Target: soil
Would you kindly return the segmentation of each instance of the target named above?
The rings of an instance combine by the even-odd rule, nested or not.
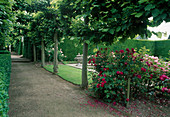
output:
[[[9,113],[8,113],[10,117],[115,117],[131,116],[134,117],[161,117],[163,116],[168,117],[170,114],[168,105],[163,106],[158,104],[153,103],[145,100],[137,100],[131,103],[129,108],[122,107],[121,105],[106,104],[101,101],[91,97],[87,94],[85,90],[83,90],[78,86],[76,86],[62,79],[56,75],[54,75],[40,67],[31,62],[23,62],[25,58],[22,58],[22,61],[12,61],[12,69],[10,85],[9,90]],[[17,58],[17,55],[12,55],[13,60]]]

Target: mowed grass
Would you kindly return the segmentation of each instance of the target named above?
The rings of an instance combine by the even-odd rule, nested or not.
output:
[[[83,70],[79,69],[66,65],[59,65],[59,67],[57,75],[58,75],[64,79],[75,84],[80,85],[82,81],[81,77],[82,71]],[[53,72],[53,65],[46,65],[44,68],[48,71]],[[90,77],[89,82],[90,84],[92,81]]]

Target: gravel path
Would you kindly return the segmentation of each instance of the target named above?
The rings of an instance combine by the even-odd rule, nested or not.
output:
[[[10,102],[9,109],[9,116],[12,117],[113,117],[112,113],[107,112],[102,108],[94,108],[92,104],[88,101],[92,100],[86,95],[85,91],[81,90],[79,87],[67,82],[63,80],[57,76],[50,73],[44,70],[43,68],[35,66],[33,63],[29,62],[21,62],[17,61],[12,63],[12,67],[11,80],[9,90],[9,104]],[[12,58],[14,58],[14,54],[13,56],[12,54]],[[17,58],[16,54],[15,58]]]

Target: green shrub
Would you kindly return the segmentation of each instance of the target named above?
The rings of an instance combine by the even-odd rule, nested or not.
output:
[[[158,93],[159,95],[163,93],[164,96],[169,96],[170,90],[170,86],[169,84],[170,78],[169,64],[165,64],[164,61],[158,59],[158,57],[150,56],[145,54],[141,54],[134,52],[136,51],[132,48],[130,51],[127,47],[126,51],[122,50],[114,52],[112,50],[112,52],[106,48],[102,49],[101,47],[101,51],[99,51],[94,55],[90,58],[89,63],[90,64],[94,65],[97,72],[94,72],[92,76],[93,83],[92,84],[92,90],[96,96],[104,100],[105,101],[110,102],[114,101],[115,103],[118,102],[124,104],[126,104],[129,100],[130,99],[136,98],[139,96],[155,97]],[[158,92],[156,87],[162,88],[162,90],[158,90]],[[129,88],[131,93],[129,95],[128,89]]]
[[[11,58],[10,54],[0,54],[0,116],[6,117],[8,116],[7,114],[9,109],[8,106],[8,90],[10,81],[11,65]],[[6,53],[5,51],[4,53]]]

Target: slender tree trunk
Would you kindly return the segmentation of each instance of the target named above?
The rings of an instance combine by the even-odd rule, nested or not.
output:
[[[127,95],[127,99],[130,99],[130,80],[132,79],[128,78],[128,84]],[[129,100],[126,105],[127,108],[129,105]]]
[[[85,87],[86,89],[88,85],[87,74],[87,59],[88,49],[88,45],[85,41],[83,47],[83,60],[82,73],[82,83],[81,87],[84,89]]]
[[[55,75],[58,71],[58,41],[57,30],[54,35],[54,44],[55,42],[54,49],[54,58],[53,65],[54,63],[53,72]]]
[[[42,39],[41,44],[41,63],[42,61],[41,66],[44,67],[45,65],[45,50],[44,43],[44,39]]]
[[[36,62],[36,47],[34,42],[33,46],[33,50],[34,58],[34,62]]]

